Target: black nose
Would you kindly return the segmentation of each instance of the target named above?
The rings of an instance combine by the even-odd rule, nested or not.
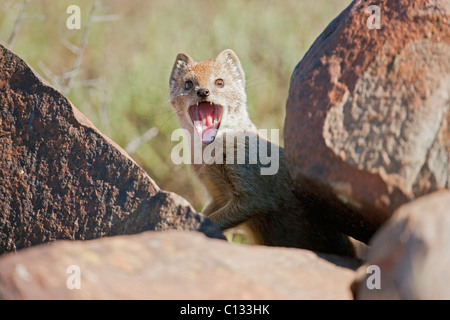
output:
[[[200,88],[197,90],[197,94],[198,96],[203,98],[209,96],[210,92],[209,89],[205,88]]]

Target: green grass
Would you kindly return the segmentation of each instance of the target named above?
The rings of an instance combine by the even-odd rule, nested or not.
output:
[[[283,135],[285,108],[291,73],[311,44],[327,25],[335,17],[349,4],[350,0],[277,1],[257,0],[250,1],[236,0],[219,1],[203,0],[181,1],[170,0],[146,1],[105,0],[94,15],[116,15],[116,20],[93,23],[79,73],[74,79],[74,85],[67,96],[100,130],[124,148],[133,137],[139,136],[152,127],[158,128],[160,134],[141,146],[132,156],[162,188],[178,193],[187,199],[200,211],[207,199],[204,189],[194,177],[188,166],[175,166],[170,159],[171,148],[177,143],[170,141],[171,132],[179,126],[168,102],[168,79],[176,54],[184,51],[197,60],[212,58],[224,49],[231,48],[239,55],[247,77],[247,91],[250,117],[258,128],[279,129],[281,140]],[[26,18],[22,21],[12,49],[45,78],[44,65],[56,75],[62,75],[73,67],[76,56],[61,44],[62,39],[79,46],[93,1],[83,0],[78,1],[30,0],[25,10]],[[2,0],[0,11],[0,42],[5,45],[10,37],[22,0]],[[80,6],[82,15],[82,30],[67,30],[66,25],[66,7],[75,3]],[[88,85],[86,80],[95,80],[96,86]]]

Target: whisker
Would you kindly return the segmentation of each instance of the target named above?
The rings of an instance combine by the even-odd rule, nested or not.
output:
[[[171,118],[172,120],[172,118],[176,113],[177,112],[170,110],[173,112],[163,124],[158,126],[160,129],[164,128],[164,126],[168,123]]]
[[[267,85],[270,83],[266,80],[261,80],[259,77],[258,79],[254,79],[248,80],[247,81],[246,87],[248,88],[252,88],[265,85]]]
[[[150,116],[146,118],[150,119],[153,119],[159,116],[168,114],[169,113],[173,112],[173,110],[168,110],[164,111],[150,115]]]

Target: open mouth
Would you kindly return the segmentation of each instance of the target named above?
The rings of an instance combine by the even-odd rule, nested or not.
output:
[[[223,111],[221,106],[208,101],[203,101],[191,106],[190,106],[188,110],[195,128],[198,134],[201,138],[204,144],[208,144],[212,143],[215,139],[220,123]]]

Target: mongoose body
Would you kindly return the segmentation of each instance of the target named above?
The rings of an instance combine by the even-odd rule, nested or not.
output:
[[[265,245],[293,247],[309,249],[317,251],[347,255],[353,255],[353,248],[347,237],[328,224],[322,222],[318,213],[308,211],[292,192],[290,188],[290,178],[284,160],[283,149],[262,137],[249,118],[246,105],[245,76],[239,60],[235,53],[230,49],[222,51],[214,60],[195,61],[186,54],[180,53],[176,58],[170,78],[170,102],[177,114],[181,126],[189,132],[191,149],[200,145],[201,150],[214,149],[212,154],[213,160],[204,158],[199,162],[194,159],[194,150],[191,151],[192,166],[194,171],[207,190],[211,200],[202,212],[224,230],[244,224],[251,233],[254,243]],[[275,172],[263,175],[261,170],[268,169],[269,164],[262,162],[260,157],[262,148],[266,151],[271,150],[271,159],[278,161]],[[244,158],[244,164],[238,156],[239,151]]]

